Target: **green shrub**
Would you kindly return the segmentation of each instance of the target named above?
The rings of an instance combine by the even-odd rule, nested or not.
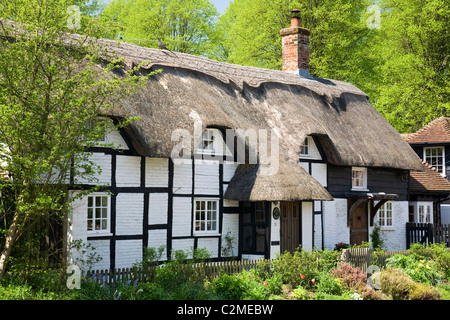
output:
[[[240,300],[246,288],[244,282],[240,278],[225,274],[222,274],[212,282],[212,286],[218,295],[222,296],[225,300]]]
[[[415,254],[407,255],[397,254],[388,259],[387,260],[387,266],[400,269],[409,275],[415,281],[430,285],[435,285],[443,276],[434,260],[429,260],[422,256]]]
[[[386,294],[391,296],[395,300],[407,300],[410,292],[413,290],[415,283],[411,277],[402,270],[388,267],[381,272],[380,279],[381,288],[382,292]]]
[[[330,276],[328,273],[322,272],[319,276],[318,278],[316,287],[318,292],[320,292],[333,295],[341,295],[342,291],[339,280],[335,278]]]
[[[439,292],[442,300],[450,300],[450,286],[449,284],[439,283],[436,287],[436,288]]]
[[[299,288],[294,289],[291,294],[294,299],[301,300],[309,300],[312,298],[312,294],[308,291],[302,287],[297,287]]]
[[[438,290],[434,289],[433,287],[427,286],[421,283],[415,283],[412,289],[409,293],[408,298],[410,300],[441,300],[440,294]]]

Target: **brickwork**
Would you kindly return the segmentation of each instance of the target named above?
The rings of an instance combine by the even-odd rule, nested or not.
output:
[[[290,27],[292,28],[281,29],[280,33],[282,37],[282,47],[283,71],[290,72],[298,72],[298,69],[309,70],[309,37],[310,31],[307,29],[299,27]]]

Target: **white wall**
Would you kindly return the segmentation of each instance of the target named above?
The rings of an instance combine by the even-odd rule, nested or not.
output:
[[[302,248],[307,251],[312,251],[313,247],[313,236],[314,238],[313,231],[313,203],[311,202],[302,202],[302,208],[301,215],[302,219],[301,223],[302,233],[302,238],[301,242],[302,244]]]
[[[381,227],[380,233],[382,238],[385,250],[389,251],[406,250],[406,224],[409,220],[408,201],[392,201],[392,226]],[[378,213],[374,216],[374,225],[378,223],[379,218]],[[371,241],[370,234],[372,234],[374,227],[369,227],[369,242]]]
[[[333,201],[324,201],[322,204],[323,211],[324,229],[324,244],[325,248],[330,249],[334,249],[336,243],[340,242],[349,243],[350,241],[350,232],[347,226],[347,199],[336,199]]]
[[[143,234],[143,205],[144,201],[142,193],[118,193],[116,200],[116,235],[139,235]]]

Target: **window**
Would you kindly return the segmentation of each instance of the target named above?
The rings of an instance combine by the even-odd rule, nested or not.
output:
[[[243,209],[242,234],[243,241],[242,246],[243,253],[250,254],[265,254],[267,251],[267,243],[268,221],[266,203],[264,202],[243,202]]]
[[[96,132],[93,130],[102,130],[106,129],[103,127],[106,126],[106,121],[104,120],[99,119],[97,120],[91,120],[87,122],[86,127],[89,131],[94,132]],[[103,132],[96,141],[99,142],[107,142],[106,133],[107,132]]]
[[[109,195],[92,195],[88,196],[87,217],[87,231],[93,231],[91,232],[100,231],[109,231]]]
[[[219,200],[215,199],[211,200],[207,199],[196,199],[195,202],[195,212],[194,227],[196,233],[218,233]]]
[[[427,204],[418,204],[418,223],[430,223],[431,221],[431,205]]]
[[[364,168],[353,167],[352,170],[352,189],[359,190],[366,190],[367,188],[367,170],[368,169]]]
[[[378,211],[379,223],[380,226],[391,226],[393,225],[392,220],[392,202],[387,202],[381,206]]]
[[[309,156],[310,154],[310,145],[309,141],[310,137],[306,137],[300,151],[300,156]]]
[[[444,176],[446,175],[445,170],[445,165],[444,147],[430,147],[428,148],[424,148],[424,158],[427,163],[436,168],[437,172]]]
[[[208,129],[203,133],[202,138],[202,139],[199,146],[199,150],[203,152],[208,152],[213,153],[215,152],[214,145],[214,135],[215,131],[212,129]]]

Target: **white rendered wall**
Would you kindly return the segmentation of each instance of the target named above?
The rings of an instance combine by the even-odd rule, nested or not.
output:
[[[325,248],[330,249],[334,249],[337,242],[350,243],[350,230],[347,226],[347,199],[336,199],[333,201],[324,201],[322,204],[323,211],[324,231],[324,244]]]
[[[302,232],[302,238],[301,242],[302,244],[302,248],[307,251],[312,251],[313,247],[313,236],[314,238],[313,231],[313,202],[301,202],[302,206],[301,216],[302,218],[301,224]]]

